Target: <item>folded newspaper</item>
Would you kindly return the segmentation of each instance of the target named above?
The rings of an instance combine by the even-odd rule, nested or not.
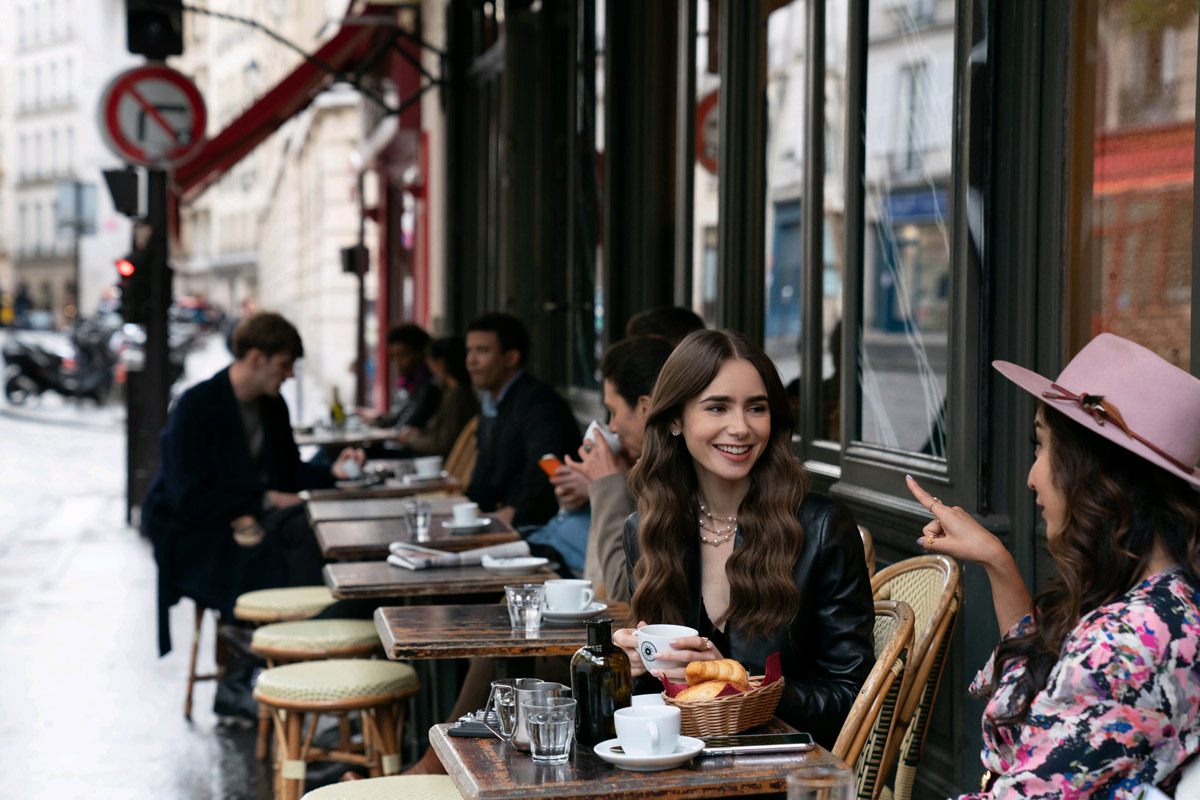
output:
[[[471,566],[481,564],[483,557],[502,558],[524,557],[530,555],[529,545],[523,540],[456,552],[449,552],[403,542],[394,542],[389,545],[390,554],[387,561],[394,566],[415,570],[440,567]]]

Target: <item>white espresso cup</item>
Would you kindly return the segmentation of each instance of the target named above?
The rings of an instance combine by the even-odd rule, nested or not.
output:
[[[592,588],[592,581],[581,579],[553,579],[544,582],[546,607],[551,611],[566,612],[582,611],[590,605],[594,597],[594,592]]]
[[[459,526],[463,526],[476,524],[479,520],[478,513],[479,509],[476,503],[471,502],[467,503],[459,503],[452,506],[453,519],[455,524]]]
[[[684,626],[668,624],[655,624],[641,627],[637,630],[638,650],[646,670],[660,670],[686,667],[686,662],[657,660],[656,656],[660,653],[672,650],[670,640],[686,637],[694,637],[698,635],[697,629]]]
[[[626,754],[634,756],[649,756],[671,754],[676,750],[680,733],[681,713],[678,707],[664,705],[660,706],[637,706],[618,709],[614,715],[616,734],[621,747]]]
[[[430,478],[439,477],[442,471],[443,461],[442,456],[430,456],[428,457],[415,458],[413,461],[413,467],[417,476],[424,478]]]

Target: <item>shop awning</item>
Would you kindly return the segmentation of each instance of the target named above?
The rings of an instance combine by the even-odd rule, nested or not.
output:
[[[1193,182],[1195,146],[1195,124],[1192,119],[1184,122],[1153,126],[1131,127],[1097,134],[1094,148],[1093,195],[1110,197],[1131,192],[1145,193],[1189,189]]]
[[[207,142],[196,157],[176,169],[174,176],[180,202],[186,203],[195,198],[293,116],[307,106],[317,95],[334,81],[335,77],[311,60],[307,59],[219,133]],[[372,43],[380,28],[370,24],[347,23],[314,54],[315,60],[340,72],[350,70],[370,53]]]

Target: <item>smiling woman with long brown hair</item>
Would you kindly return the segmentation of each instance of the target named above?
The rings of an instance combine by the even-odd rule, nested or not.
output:
[[[908,478],[914,494],[934,515],[922,541],[924,548],[981,563],[989,575],[1000,630],[1009,631],[971,687],[988,701],[984,717],[984,787],[970,798],[993,800],[1038,797],[1137,799],[1144,785],[1173,790],[1183,767],[1200,752],[1200,513],[1196,490],[1200,480],[1200,382],[1139,345],[1105,333],[1087,345],[1054,382],[1013,364],[996,361],[998,371],[1041,400],[1035,421],[1035,457],[1027,480],[1045,519],[1048,547],[1060,573],[1032,600],[1006,548],[962,509],[947,507]]]
[[[632,597],[632,618],[642,623],[678,623],[696,628],[700,635],[676,640],[658,657],[669,662],[734,658],[758,670],[770,654],[779,652],[786,685],[776,714],[830,747],[873,662],[873,604],[861,541],[851,514],[836,502],[808,491],[808,477],[791,451],[792,417],[777,368],[756,344],[739,332],[698,330],[684,339],[665,364],[654,387],[640,459],[628,478],[639,511],[626,522],[625,544]],[[614,641],[629,652],[635,675],[645,673],[636,650],[636,628],[616,631]],[[683,670],[668,671],[667,675],[678,680]]]

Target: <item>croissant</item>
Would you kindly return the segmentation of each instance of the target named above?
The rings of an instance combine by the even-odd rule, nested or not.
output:
[[[745,668],[737,661],[733,659],[722,659],[713,661],[695,661],[689,662],[686,668],[686,679],[690,687],[708,681],[723,681],[731,683],[743,690],[749,689],[749,677]]]
[[[677,694],[674,699],[682,702],[706,700],[715,698],[726,687],[726,682],[718,680],[711,680],[691,686]]]

